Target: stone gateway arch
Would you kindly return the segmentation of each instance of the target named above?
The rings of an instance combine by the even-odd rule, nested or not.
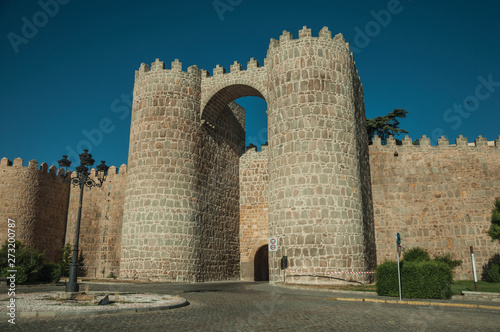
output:
[[[144,63],[136,70],[121,243],[120,277],[172,281],[201,281],[238,279],[251,264],[245,264],[241,258],[247,252],[241,248],[245,236],[240,230],[240,158],[245,152],[245,110],[232,101],[244,96],[257,96],[267,101],[269,145],[266,150],[268,173],[265,194],[262,200],[267,204],[268,236],[278,237],[279,248],[274,265],[278,274],[280,256],[287,256],[291,267],[310,275],[320,275],[332,270],[359,272],[373,270],[376,260],[368,145],[362,85],[350,49],[341,34],[334,36],[325,26],[315,38],[305,26],[295,40],[290,32],[284,31],[279,40],[271,39],[263,67],[251,58],[245,70],[235,61],[227,74],[223,67],[217,66],[211,75],[193,65],[183,72],[181,62],[176,59],[168,70],[158,58],[150,67]],[[254,252],[263,244],[261,238],[249,250]],[[322,281],[317,278],[307,277],[299,281]]]

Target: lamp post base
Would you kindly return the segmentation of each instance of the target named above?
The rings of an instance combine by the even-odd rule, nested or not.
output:
[[[79,284],[75,282],[68,281],[68,282],[65,287],[65,292],[79,292]]]

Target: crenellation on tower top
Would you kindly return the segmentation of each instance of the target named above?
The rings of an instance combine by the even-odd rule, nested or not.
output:
[[[482,135],[477,136],[479,137],[474,141],[476,147],[488,147],[488,142],[486,137],[482,137]]]
[[[498,137],[494,142],[495,142],[495,146],[500,146],[500,134]]]
[[[293,35],[289,32],[285,30],[284,30],[282,34],[279,38],[279,43],[288,41],[293,40]]]
[[[208,71],[204,69],[200,69],[201,77],[201,78],[205,78],[209,77],[209,73]]]
[[[304,27],[300,30],[299,31],[299,39],[304,38],[312,37],[311,29],[306,26],[302,26]]]
[[[441,138],[440,138],[437,140],[438,146],[449,146],[449,139],[447,138],[443,135],[442,134]]]
[[[163,70],[165,69],[165,65],[163,61],[161,61],[157,58],[154,60],[156,61],[151,64],[151,71],[158,71]]]
[[[188,73],[191,73],[196,75],[200,75],[201,71],[198,67],[197,65],[191,65],[193,66],[189,66],[187,70]]]
[[[108,172],[108,176],[111,175],[116,175],[117,173],[117,167],[115,166],[111,166],[110,168],[109,166]]]
[[[381,138],[377,135],[374,135],[373,139],[372,140],[372,145],[377,146],[382,146]]]
[[[389,135],[389,138],[387,140],[387,146],[396,146],[396,141],[394,137],[392,136],[394,135]]]
[[[48,169],[48,164],[44,162],[40,165],[40,171],[44,172],[42,173],[47,173]]]
[[[419,142],[420,144],[420,146],[430,147],[431,146],[430,139],[430,138],[425,135],[423,135]]]
[[[218,63],[215,68],[213,70],[213,74],[214,78],[216,76],[222,75],[226,72],[225,68],[221,66]]]
[[[49,174],[56,175],[57,171],[57,167],[55,165],[51,165],[49,168]]]
[[[19,156],[18,158],[15,158],[13,162],[13,166],[16,167],[23,167],[23,158],[22,160]]]
[[[127,166],[126,164],[122,164],[119,168],[119,174],[121,174],[125,175],[127,172]]]
[[[35,159],[31,159],[33,160],[30,160],[28,164],[28,168],[31,169],[38,170],[38,163]]]
[[[328,39],[332,39],[332,33],[327,26],[325,26],[320,30],[319,34],[319,38]]]
[[[457,148],[458,146],[463,147],[467,147],[468,145],[468,139],[462,135],[458,135],[460,136],[455,140]]]
[[[277,40],[273,38],[270,39],[269,49],[271,49],[271,48],[279,46],[280,42]]]
[[[139,74],[149,72],[150,70],[150,69],[149,65],[145,64],[146,63],[141,63],[141,64],[138,71]]]
[[[12,164],[12,160],[11,162],[8,158],[4,157],[0,160],[0,167],[7,166],[11,166]]]
[[[412,144],[412,138],[411,138],[407,135],[405,135],[405,137],[402,141],[402,145],[405,146],[411,146]]]
[[[175,59],[171,64],[171,70],[174,71],[182,71],[182,62],[179,61],[179,59]]]
[[[252,57],[247,63],[247,70],[255,69],[259,67],[259,64],[257,60]]]
[[[236,72],[238,72],[242,70],[242,66],[238,61],[234,61],[234,62],[230,67],[230,71],[231,73]]]
[[[332,39],[343,43],[345,43],[345,41],[344,37],[342,33],[339,33]]]

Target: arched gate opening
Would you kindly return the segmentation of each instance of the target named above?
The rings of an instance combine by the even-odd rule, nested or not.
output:
[[[263,244],[256,252],[254,259],[254,281],[269,281],[269,269],[268,250],[268,246]]]

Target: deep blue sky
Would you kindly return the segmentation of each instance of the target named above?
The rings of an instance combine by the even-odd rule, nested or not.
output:
[[[141,62],[150,63],[159,58],[168,65],[177,57],[183,64],[183,70],[194,64],[211,72],[218,63],[229,71],[229,66],[236,60],[245,65],[252,56],[262,65],[271,38],[278,39],[283,30],[289,30],[296,38],[301,27],[307,24],[315,37],[323,26],[328,26],[334,35],[340,32],[356,50],[354,55],[364,88],[367,117],[373,117],[386,114],[396,108],[405,108],[411,113],[401,123],[413,139],[426,135],[433,138],[443,133],[453,142],[460,133],[472,142],[480,134],[493,141],[500,133],[500,26],[498,18],[500,3],[492,1],[417,1],[401,0],[399,5],[394,1],[278,1],[216,0],[217,5],[226,4],[231,10],[217,12],[213,1],[128,1],[60,0],[58,12],[45,15],[39,1],[0,0],[0,60],[2,67],[0,86],[0,157],[23,158],[26,163],[32,159],[52,164],[70,150],[77,150],[87,138],[83,133],[101,131],[102,139],[95,134],[91,150],[96,160],[106,159],[108,165],[127,163],[130,119],[126,100],[132,93],[135,72]],[[252,142],[259,145],[265,141],[266,103],[256,97],[238,101],[247,109],[247,144]],[[389,17],[382,15],[383,23],[378,23],[373,14],[389,8],[394,12]],[[103,119],[110,128],[104,132],[98,128]],[[30,30],[27,26],[35,22],[39,25],[36,31]],[[484,81],[494,81],[486,87]],[[361,37],[367,32],[369,40]],[[43,4],[56,0],[42,0]],[[453,107],[461,104],[462,110]]]

